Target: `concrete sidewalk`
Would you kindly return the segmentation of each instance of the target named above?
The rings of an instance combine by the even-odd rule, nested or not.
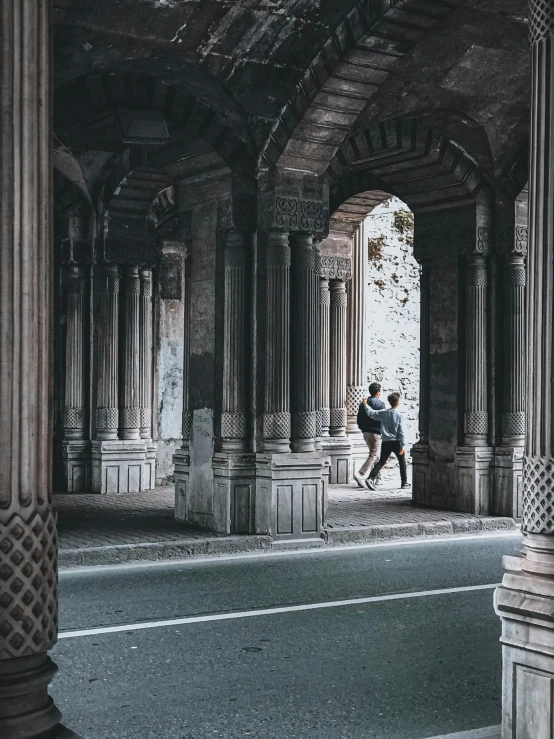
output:
[[[183,558],[197,556],[213,556],[291,548],[348,545],[372,542],[515,529],[514,520],[507,518],[479,517],[469,514],[419,508],[413,505],[408,491],[398,491],[390,470],[377,492],[365,491],[353,485],[330,486],[327,525],[321,538],[290,542],[273,542],[270,536],[254,535],[222,536],[180,523],[173,518],[174,500],[174,487],[162,487],[139,494],[106,496],[57,494],[54,498],[58,514],[59,548],[59,565],[65,567]]]

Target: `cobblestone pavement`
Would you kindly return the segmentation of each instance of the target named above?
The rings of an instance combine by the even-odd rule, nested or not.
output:
[[[383,525],[465,520],[479,518],[471,514],[418,507],[412,505],[411,490],[400,490],[398,468],[384,468],[381,474],[381,483],[375,492],[361,489],[354,483],[350,485],[330,485],[329,492],[327,519],[327,528],[332,530]],[[411,474],[411,467],[407,471]]]
[[[211,540],[222,537],[173,520],[174,488],[169,486],[138,494],[106,495],[81,495],[57,494],[54,498],[58,513],[59,549],[77,549],[134,544],[178,541],[185,540]],[[328,508],[327,529],[335,531],[383,525],[465,520],[478,518],[469,514],[419,508],[412,505],[410,491],[398,490],[397,469],[383,470],[382,483],[376,492],[364,491],[354,484],[330,486]]]
[[[106,495],[86,494],[80,495],[60,494],[54,495],[54,504],[58,512],[59,549],[76,549],[148,542],[176,541],[184,539],[200,539],[215,538],[214,534],[189,526],[175,520],[173,516],[174,506],[174,487],[161,487],[138,494]]]

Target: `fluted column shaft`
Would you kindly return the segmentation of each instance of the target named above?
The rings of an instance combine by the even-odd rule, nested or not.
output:
[[[191,317],[191,258],[190,249],[187,249],[184,261],[184,301],[183,344],[183,413],[182,426],[183,448],[187,448],[190,440],[191,426],[191,417],[189,397],[190,357],[190,339]]]
[[[248,332],[246,324],[246,291],[247,235],[237,231],[231,231],[227,234],[224,259],[224,325],[223,348],[223,398],[221,424],[222,448],[228,450],[244,450],[247,446],[248,431],[246,407],[247,378],[246,347]]]
[[[123,343],[124,347],[123,358],[123,382],[122,403],[120,417],[120,434],[122,439],[140,439],[140,381],[139,360],[140,338],[140,280],[138,267],[130,266],[124,268],[124,330]]]
[[[346,406],[347,342],[347,295],[345,281],[331,280],[330,287],[330,436],[346,436],[347,411]]]
[[[118,438],[119,413],[118,387],[119,295],[119,271],[116,265],[105,265],[100,268],[100,276],[98,282],[99,299],[98,308],[97,352],[98,356],[98,377],[96,409],[96,420],[97,438],[101,440],[110,440]]]
[[[65,384],[64,417],[64,435],[66,439],[85,439],[85,396],[84,373],[84,335],[85,283],[85,270],[77,267],[69,267],[67,271],[66,290],[67,298],[66,309],[67,321],[66,319]]]
[[[292,290],[291,295],[292,337],[291,367],[292,387],[292,450],[297,452],[308,451],[315,451],[315,441],[317,430],[317,359],[316,355],[319,350],[317,329],[319,324],[315,315],[319,310],[319,279],[316,262],[316,252],[313,245],[313,238],[310,234],[298,233],[293,236],[292,253]]]
[[[554,0],[531,1],[530,6],[530,26],[532,74],[531,121],[531,144],[529,190],[528,318],[527,327],[527,388],[529,400],[527,411],[527,426],[523,484],[524,490],[522,530],[535,534],[554,534],[554,511],[551,500],[554,486],[554,429],[553,420],[554,392],[552,371],[554,360],[554,333],[552,299],[554,292],[554,92],[552,84],[554,77]]]
[[[322,428],[322,437],[330,437],[330,301],[329,280],[323,277],[320,281],[320,359],[321,369],[320,386],[321,388],[320,393]]]
[[[366,327],[366,296],[368,275],[367,236],[365,230],[365,222],[362,222],[354,235],[352,254],[352,279],[347,282],[348,317],[347,360],[347,408],[348,414],[347,429],[349,433],[360,433],[356,421],[359,404],[367,394],[367,362]]]
[[[150,439],[152,435],[151,421],[152,413],[152,371],[151,338],[152,316],[152,272],[147,269],[141,269],[139,274],[140,278],[140,326],[139,349],[140,393],[140,437],[144,439]]]
[[[506,360],[504,394],[504,404],[502,418],[502,444],[512,446],[523,446],[525,438],[525,398],[527,392],[525,330],[525,285],[526,279],[525,258],[520,254],[514,254],[506,257],[504,268],[505,298],[505,356]]]
[[[51,411],[52,364],[51,360],[53,291],[51,117],[50,5],[44,0],[3,0],[1,7],[2,42],[0,49],[2,76],[0,143],[1,211],[0,294],[0,600],[0,736],[4,739],[54,735],[61,715],[48,696],[48,683],[57,669],[46,655],[57,639],[56,522],[52,511],[51,480],[52,420]]]
[[[266,318],[265,391],[263,427],[264,448],[267,451],[289,451],[291,430],[290,399],[290,273],[291,257],[288,232],[269,232],[268,237],[265,262],[266,266]]]
[[[488,433],[487,384],[487,268],[486,259],[481,253],[469,256],[466,271],[466,362],[465,385],[465,443],[469,446],[486,446]]]
[[[420,281],[420,378],[419,417],[419,442],[424,445],[429,443],[429,431],[430,373],[430,263],[424,260],[421,264]]]

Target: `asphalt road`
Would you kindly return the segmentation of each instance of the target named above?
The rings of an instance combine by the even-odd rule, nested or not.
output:
[[[266,739],[421,739],[500,723],[500,625],[492,607],[493,584],[501,580],[501,555],[518,551],[522,539],[516,534],[281,555],[65,572],[60,577],[60,640],[52,655],[60,668],[51,693],[64,714],[64,723],[87,739],[232,739],[247,737]]]

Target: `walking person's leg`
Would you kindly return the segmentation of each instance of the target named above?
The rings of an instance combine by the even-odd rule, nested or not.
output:
[[[392,442],[382,442],[381,446],[381,450],[380,457],[378,462],[373,468],[366,482],[368,488],[375,491],[375,485],[373,481],[377,476],[382,468],[386,463],[389,457],[392,450],[391,446]]]
[[[368,448],[368,456],[359,471],[360,476],[364,476],[367,472],[371,470],[378,461],[380,456],[381,446],[381,436],[378,434],[365,432],[363,435],[366,444]]]
[[[365,482],[364,478],[368,470],[373,466],[375,454],[374,451],[374,440],[375,434],[364,432],[363,435],[364,440],[368,448],[368,455],[358,472],[355,472],[353,476],[359,487],[365,488]]]
[[[398,460],[399,464],[400,473],[401,479],[401,488],[409,487],[407,476],[407,471],[406,456],[405,449],[401,455],[400,452],[400,446],[397,442],[393,451]]]

